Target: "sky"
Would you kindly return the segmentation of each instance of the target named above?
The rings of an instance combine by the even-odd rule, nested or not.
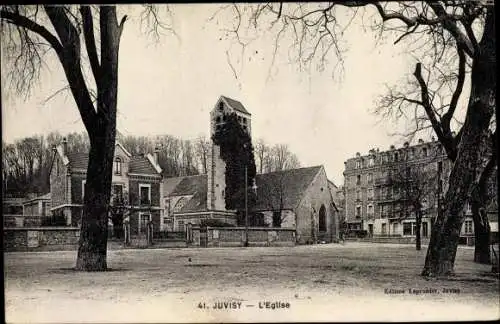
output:
[[[252,136],[254,140],[261,138],[271,144],[286,144],[298,157],[303,166],[324,165],[329,178],[339,185],[343,183],[344,162],[359,152],[365,154],[372,148],[388,149],[392,143],[400,147],[405,139],[392,135],[405,124],[383,119],[373,114],[376,98],[384,93],[386,87],[403,82],[413,70],[415,62],[411,55],[404,55],[405,46],[394,46],[392,38],[376,46],[375,36],[371,31],[363,29],[357,18],[344,33],[343,38],[347,46],[343,64],[344,72],[332,77],[333,64],[337,59],[331,54],[332,65],[322,71],[300,72],[295,64],[290,64],[283,50],[276,60],[270,73],[271,59],[274,44],[272,36],[265,35],[246,48],[247,55],[241,61],[240,50],[232,38],[226,37],[223,28],[231,28],[232,22],[223,14],[213,21],[208,20],[220,6],[216,4],[194,5],[178,4],[170,6],[173,13],[173,27],[177,36],[166,34],[158,42],[144,34],[138,18],[137,9],[133,8],[122,35],[119,58],[118,131],[125,135],[147,135],[168,134],[187,139],[193,139],[200,135],[209,135],[209,114],[221,94],[240,101],[252,115]],[[64,133],[84,130],[77,108],[70,94],[61,94],[48,101],[46,99],[65,85],[65,78],[59,63],[53,55],[46,59],[47,66],[31,97],[25,100],[3,88],[2,117],[2,137],[8,143],[23,137],[57,131]],[[234,69],[228,63],[228,56]]]

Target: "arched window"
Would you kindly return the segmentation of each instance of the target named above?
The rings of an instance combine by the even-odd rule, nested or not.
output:
[[[320,208],[319,213],[319,231],[321,232],[325,232],[327,231],[326,220],[326,209],[324,205],[323,204]]]
[[[121,175],[122,171],[122,162],[121,158],[117,157],[114,162],[114,173],[118,175]]]

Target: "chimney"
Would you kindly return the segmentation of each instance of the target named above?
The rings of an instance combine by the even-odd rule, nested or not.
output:
[[[360,157],[360,153],[358,151],[356,154],[356,157]]]
[[[63,154],[66,155],[67,155],[68,151],[68,146],[67,139],[65,138],[63,138],[62,144]]]
[[[425,142],[421,139],[418,139],[418,144],[422,144]]]
[[[156,145],[154,151],[153,158],[154,156],[154,161],[156,165],[159,165],[159,152],[160,150],[158,145]]]
[[[405,149],[406,148],[409,146],[409,142],[405,142],[404,145]]]
[[[394,144],[393,146],[392,144],[390,147],[390,150],[394,150],[395,148]]]

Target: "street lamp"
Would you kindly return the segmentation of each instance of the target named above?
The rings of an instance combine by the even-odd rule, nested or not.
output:
[[[249,246],[248,233],[248,168],[246,164],[245,169],[245,239],[244,246],[247,247]],[[252,187],[254,191],[254,193],[256,193],[257,187],[254,180]]]

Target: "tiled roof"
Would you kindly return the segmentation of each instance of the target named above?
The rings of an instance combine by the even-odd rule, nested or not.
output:
[[[163,196],[170,196],[173,191],[177,186],[185,177],[173,177],[169,178],[164,178],[163,183]]]
[[[257,175],[256,177],[257,193],[257,203],[254,210],[269,210],[278,208],[279,200],[279,196],[283,195],[283,209],[293,209],[297,206],[305,191],[313,180],[322,167],[316,166],[314,167],[302,168],[270,173]],[[206,201],[207,197],[207,175],[199,175],[195,176],[181,177],[165,179],[164,186],[169,186],[168,190],[164,189],[165,194],[171,196],[193,196],[179,212],[190,212],[203,211],[207,209]]]
[[[257,193],[257,200],[254,210],[266,210],[279,209],[282,199],[283,209],[293,209],[297,206],[305,191],[309,186],[319,171],[321,170],[322,166],[309,167],[294,169],[264,174],[260,174],[256,176]]]
[[[207,210],[207,206],[206,202],[207,198],[207,175],[198,175],[196,176],[191,176],[181,177],[166,179],[165,183],[171,186],[176,183],[175,188],[170,191],[170,196],[193,196],[182,208],[178,213],[191,212],[202,211]]]
[[[236,100],[229,98],[225,96],[221,96],[232,108],[238,111],[246,114],[251,115],[245,108],[242,103]]]
[[[71,167],[75,169],[87,169],[88,165],[88,153],[76,152],[72,153],[68,153],[67,156]]]
[[[130,158],[129,169],[129,173],[152,174],[158,174],[158,173],[148,159],[144,156],[140,155],[141,156],[133,156]],[[88,153],[77,152],[73,153],[68,153],[67,156],[69,160],[70,167],[74,169],[82,169],[86,170],[88,165]]]
[[[155,169],[154,167],[148,159],[144,156],[133,156],[130,158],[129,167],[129,173],[151,174],[156,174],[158,173]]]

